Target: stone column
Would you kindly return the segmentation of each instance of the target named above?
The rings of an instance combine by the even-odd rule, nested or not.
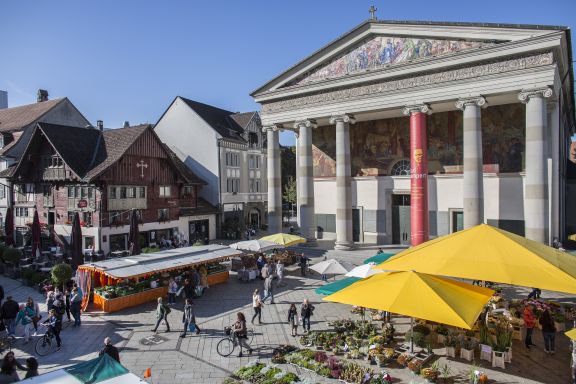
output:
[[[268,230],[270,234],[282,232],[282,207],[281,184],[281,165],[280,160],[279,137],[280,125],[272,125],[263,127],[263,131],[267,133],[267,163],[268,219]]]
[[[546,243],[548,223],[547,209],[548,204],[547,200],[546,153],[545,147],[547,131],[547,125],[546,98],[551,97],[553,93],[552,89],[547,87],[533,90],[523,90],[519,95],[520,101],[526,104],[526,135],[525,158],[525,178],[524,201],[525,235],[528,239]]]
[[[456,103],[456,108],[463,110],[463,224],[465,229],[484,223],[483,184],[482,132],[481,129],[481,107],[486,107],[487,103],[484,97],[480,96],[478,97],[465,98],[459,99]]]
[[[350,115],[343,114],[330,117],[330,123],[336,125],[336,235],[335,250],[349,250],[353,248],[352,213],[351,171],[350,140],[349,126],[355,122],[354,118]]]
[[[306,238],[308,244],[314,244],[316,240],[315,236],[316,230],[315,224],[314,195],[313,161],[312,154],[312,131],[316,126],[316,122],[310,119],[306,120],[296,121],[293,128],[298,131],[297,145],[298,161],[297,159],[298,169],[297,190],[298,194],[297,199],[299,208],[300,220],[300,228],[301,236]]]
[[[410,175],[411,201],[410,205],[411,219],[411,245],[416,246],[428,240],[429,236],[428,188],[427,144],[426,114],[431,114],[431,108],[426,104],[413,105],[406,106],[402,112],[406,115],[410,115],[410,152],[411,170]]]

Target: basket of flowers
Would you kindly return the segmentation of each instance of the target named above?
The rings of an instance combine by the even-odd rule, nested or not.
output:
[[[419,374],[422,368],[422,364],[420,360],[418,359],[413,359],[409,361],[407,366],[409,370],[416,374]]]
[[[420,374],[427,382],[431,383],[435,383],[437,380],[439,376],[439,370],[433,367],[428,367],[426,368],[422,368],[420,372]]]
[[[411,357],[410,355],[406,353],[401,353],[397,358],[397,363],[402,366],[405,367],[407,366],[409,361],[410,361]]]

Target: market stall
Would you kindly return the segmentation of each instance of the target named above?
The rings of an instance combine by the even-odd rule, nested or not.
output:
[[[200,292],[204,288],[227,281],[229,275],[227,267],[221,263],[241,253],[228,247],[219,245],[208,245],[179,248],[162,251],[151,254],[144,254],[118,259],[82,265],[78,268],[77,279],[85,291],[94,291],[93,300],[95,307],[105,312],[113,312],[154,300],[167,294],[169,278],[174,278],[181,286],[187,277],[193,282],[196,273]]]

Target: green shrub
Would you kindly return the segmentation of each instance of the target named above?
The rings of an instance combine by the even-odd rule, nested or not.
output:
[[[70,265],[65,263],[61,263],[54,266],[51,271],[52,280],[58,285],[62,285],[71,279],[72,275],[72,269]]]
[[[420,347],[424,347],[425,345],[425,335],[419,332],[414,331],[413,334],[413,341],[416,346]],[[408,343],[409,342],[411,337],[412,333],[413,332],[409,331],[405,334],[405,339]]]
[[[431,330],[426,325],[422,324],[418,324],[413,327],[414,332],[418,332],[424,334],[422,335],[427,336],[430,334]]]
[[[22,278],[26,280],[32,280],[32,278],[35,274],[35,272],[31,269],[24,269],[22,272]]]
[[[6,263],[13,264],[13,265],[17,263],[21,260],[22,256],[22,251],[16,248],[10,247],[9,247],[4,250],[3,254],[3,258]]]
[[[141,249],[141,253],[144,254],[158,252],[160,249],[156,247],[145,247]]]

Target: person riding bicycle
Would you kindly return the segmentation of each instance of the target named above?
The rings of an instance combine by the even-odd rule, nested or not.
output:
[[[238,311],[237,316],[237,320],[232,326],[233,339],[234,343],[238,343],[240,347],[240,351],[237,357],[242,357],[243,355],[242,351],[242,347],[246,348],[251,355],[253,351],[250,347],[247,342],[247,331],[246,320],[244,314]]]
[[[57,344],[57,351],[61,350],[61,343],[60,332],[62,328],[62,316],[57,314],[56,310],[52,309],[49,312],[49,316],[47,320],[42,323],[48,326],[48,332],[53,334],[56,340]]]

